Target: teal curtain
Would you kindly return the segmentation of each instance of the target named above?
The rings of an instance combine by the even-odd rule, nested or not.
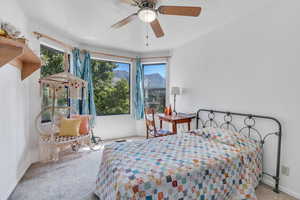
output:
[[[143,69],[140,58],[137,58],[136,61],[136,81],[134,93],[134,115],[135,119],[139,120],[144,118],[144,96],[143,83],[144,79],[143,74]]]
[[[88,114],[92,116],[91,125],[93,127],[95,121],[96,111],[94,100],[94,93],[92,76],[91,65],[91,60],[90,53],[86,51],[83,54],[83,61],[81,61],[80,55],[81,57],[80,50],[76,48],[72,50],[73,61],[73,65],[72,71],[74,75],[88,82],[87,95],[85,99],[80,100],[76,102],[74,106],[79,109],[79,114]]]
[[[78,49],[73,49],[72,54],[72,58],[73,60],[72,65],[70,70],[75,76],[80,77],[81,77],[81,65],[80,54],[80,50]],[[73,109],[75,109],[78,114],[81,114],[81,109],[82,111],[80,104],[81,106],[81,102],[75,99],[70,99],[70,102]]]

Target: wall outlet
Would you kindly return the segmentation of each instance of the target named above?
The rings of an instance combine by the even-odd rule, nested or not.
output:
[[[284,175],[289,176],[290,169],[289,168],[289,167],[282,165],[281,169],[281,173]]]

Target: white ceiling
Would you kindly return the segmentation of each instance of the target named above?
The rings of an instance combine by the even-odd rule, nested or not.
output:
[[[272,0],[174,0],[161,0],[159,5],[172,5],[201,6],[203,9],[200,17],[189,17],[169,16],[159,15],[159,19],[166,35],[158,40],[154,35],[150,27],[138,20],[135,21],[119,29],[111,29],[110,26],[120,20],[137,11],[137,8],[120,2],[120,0],[24,0],[18,0],[25,13],[31,21],[51,27],[80,44],[114,48],[136,52],[145,52],[172,49],[196,38],[203,34],[207,33],[217,27],[222,26],[230,21],[247,14],[256,9],[260,8],[266,3]],[[146,42],[145,37],[148,29],[150,36],[150,46],[146,48]]]

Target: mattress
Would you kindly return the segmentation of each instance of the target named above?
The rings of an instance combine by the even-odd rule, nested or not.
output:
[[[239,137],[233,146],[208,138],[202,136],[189,133],[180,134],[146,140],[120,143],[114,143],[105,146],[96,182],[95,194],[102,200],[132,200],[143,199],[150,200],[154,199],[163,200],[180,200],[189,199],[212,200],[241,199],[256,199],[255,192],[255,188],[260,180],[262,169],[262,152],[261,145],[257,142],[251,139],[244,137]]]

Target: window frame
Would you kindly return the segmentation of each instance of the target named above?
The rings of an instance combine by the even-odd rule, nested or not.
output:
[[[159,62],[145,62],[141,63],[143,71],[143,78],[145,74],[144,73],[144,67],[148,65],[165,65],[165,91],[166,89],[165,96],[165,105],[164,105],[165,107],[170,104],[168,103],[170,102],[168,97],[169,95],[169,73],[168,62],[167,61],[163,61]],[[143,90],[145,90],[144,84],[144,80],[143,83]],[[145,105],[145,101],[144,99],[144,103]],[[163,113],[159,113],[157,114],[161,114]],[[145,96],[145,91],[144,94]]]
[[[128,64],[129,66],[129,82],[128,80],[129,86],[129,111],[128,113],[110,114],[106,114],[98,115],[96,110],[96,117],[101,117],[118,116],[131,116],[133,112],[132,111],[132,99],[133,101],[132,92],[132,86],[133,82],[132,77],[132,69],[133,63],[128,61],[127,62],[122,60],[107,59],[107,58],[96,57],[92,56],[91,59],[92,60],[105,61],[110,62],[121,63]]]
[[[48,48],[52,49],[56,51],[58,51],[64,54],[65,52],[64,50],[56,46],[54,46],[44,42],[40,42],[40,56],[41,54],[41,46],[44,46]],[[70,52],[67,52],[69,61],[69,67],[70,65],[69,71],[70,73],[71,69],[71,56]],[[43,78],[41,76],[39,77]],[[40,74],[41,75],[41,71]]]

